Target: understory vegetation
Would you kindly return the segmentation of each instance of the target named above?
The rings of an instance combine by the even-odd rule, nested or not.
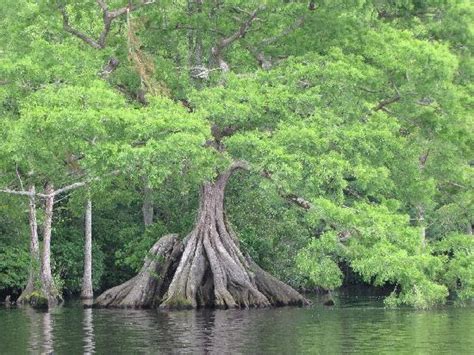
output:
[[[461,304],[474,299],[473,89],[474,7],[469,0],[379,0],[263,1],[219,0],[141,1],[3,0],[0,36],[0,294],[17,296],[41,269],[31,251],[32,207],[36,212],[40,251],[43,255],[49,226],[51,230],[51,288],[66,296],[80,295],[84,268],[85,203],[92,200],[92,288],[99,292],[122,283],[139,272],[149,249],[164,235],[177,233],[182,240],[194,228],[205,183],[215,181],[235,162],[243,164],[229,180],[225,194],[226,222],[239,238],[240,249],[263,269],[298,290],[334,290],[352,283],[387,289],[386,306],[407,305],[425,309],[445,303],[450,297]]]

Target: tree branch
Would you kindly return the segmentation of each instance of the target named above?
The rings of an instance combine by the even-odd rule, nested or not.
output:
[[[67,186],[57,190],[53,191],[53,196],[59,195],[59,194],[73,190],[84,186],[88,183],[88,181],[84,181],[82,182],[78,182]]]
[[[116,70],[120,63],[118,59],[114,57],[110,57],[107,63],[104,67],[99,74],[102,78],[106,78],[112,73]]]
[[[249,167],[247,162],[241,160],[237,160],[232,162],[232,163],[226,171],[220,174],[216,182],[217,184],[221,184],[221,186],[225,186],[227,183],[229,179],[235,171],[240,169],[245,170],[249,170]]]
[[[244,170],[249,170],[249,164],[245,161],[241,160],[237,160],[233,162],[229,168],[229,170],[233,172],[234,171],[239,169]]]
[[[28,196],[32,196],[34,195],[30,192],[28,191],[19,191],[13,190],[6,188],[4,189],[0,189],[0,192],[11,194],[18,195]]]
[[[71,26],[69,20],[69,16],[64,5],[62,4],[59,9],[63,18],[63,26],[64,30],[79,38],[87,44],[96,49],[101,49],[105,48],[106,40],[111,28],[112,21],[128,12],[131,12],[147,5],[153,4],[155,0],[142,0],[140,4],[136,5],[130,4],[127,6],[112,10],[109,10],[105,0],[95,0],[102,11],[103,23],[103,28],[97,40],[96,40]]]
[[[428,148],[428,150],[419,157],[419,169],[422,170],[424,169],[428,158],[430,153],[430,148]]]
[[[25,191],[23,183],[21,177],[18,167],[18,164],[16,164],[15,169],[17,178],[18,178],[20,185],[22,191]]]
[[[447,181],[443,183],[454,186],[459,188],[466,189],[467,187],[465,186],[452,181]]]
[[[352,237],[352,233],[350,231],[346,230],[338,233],[339,241],[339,242],[343,243],[350,239]]]
[[[286,36],[293,32],[304,24],[305,19],[305,15],[301,15],[303,16],[298,17],[295,21],[286,28],[284,29],[278,34],[274,36],[265,39],[261,41],[259,47],[263,49],[264,48],[272,44],[281,38]]]
[[[373,108],[374,111],[378,111],[381,110],[386,111],[386,106],[387,106],[400,100],[401,98],[401,97],[398,93],[397,95],[391,98],[386,99],[381,101],[378,105]]]
[[[58,195],[67,192],[84,186],[88,184],[93,181],[100,180],[100,177],[95,177],[84,181],[74,183],[61,188],[54,191],[50,194],[36,194],[39,196],[45,198]],[[107,176],[111,175],[115,175],[119,174],[119,171],[111,171],[113,172],[107,174]]]
[[[278,192],[279,195],[286,200],[305,210],[309,210],[313,208],[313,204],[309,201],[295,194],[286,194],[279,191]],[[346,229],[338,232],[339,242],[343,243],[350,239],[354,235],[350,230]],[[271,172],[264,170],[261,174],[261,176],[267,179],[272,180],[272,176]],[[327,224],[332,228],[337,231],[337,226],[331,223]]]
[[[229,36],[224,38],[220,39],[216,45],[212,47],[211,51],[220,68],[225,72],[229,71],[229,66],[224,60],[222,56],[222,51],[229,46],[234,42],[239,39],[245,36],[249,30],[257,15],[259,11],[263,9],[263,6],[260,6],[249,15],[248,19],[241,24],[238,30]]]
[[[74,183],[53,191],[53,192],[49,194],[37,193],[32,193],[28,191],[23,190],[23,191],[12,190],[8,188],[0,189],[0,193],[5,193],[17,195],[30,196],[37,196],[43,198],[53,197],[66,192],[82,187],[88,184],[93,181],[100,180],[102,177],[96,177],[83,181]],[[244,162],[238,161],[231,165],[231,169],[244,168]],[[119,174],[120,172],[119,170],[115,170],[105,175],[106,176],[114,176]]]
[[[49,194],[37,193],[36,194],[29,191],[23,191],[25,190],[20,191],[8,189],[9,188],[1,189],[0,188],[0,192],[17,195],[30,196],[34,196],[34,195],[38,196],[42,198],[46,198],[58,195],[65,192],[85,186],[89,181],[85,181],[81,182],[78,182],[64,187],[60,189],[56,190]]]
[[[279,33],[271,37],[262,40],[260,43],[253,47],[247,46],[247,48],[257,60],[259,64],[262,69],[270,69],[273,64],[271,58],[267,57],[264,52],[265,48],[274,43],[280,39],[288,35],[297,29],[303,26],[307,15],[302,15],[296,19],[292,24],[285,28]]]
[[[108,7],[105,1],[101,0],[96,0],[97,4],[101,7],[102,11],[105,12],[108,10]]]
[[[64,6],[62,4],[60,7],[60,11],[62,15],[63,19],[63,29],[73,35],[77,37],[83,41],[87,44],[96,49],[102,49],[101,45],[96,41],[71,26],[69,22],[69,17],[67,12]]]
[[[285,198],[291,202],[304,209],[307,210],[311,209],[313,207],[311,203],[303,198],[298,196],[294,194],[288,194],[283,196]]]
[[[306,210],[313,208],[313,205],[308,201],[301,197],[297,196],[293,194],[290,194],[286,195],[287,200],[288,200],[298,206]],[[349,240],[353,235],[353,233],[349,230],[345,229],[345,230],[340,231],[337,233],[339,242],[343,243]],[[337,231],[338,227],[331,223],[329,223],[329,224],[330,227]]]

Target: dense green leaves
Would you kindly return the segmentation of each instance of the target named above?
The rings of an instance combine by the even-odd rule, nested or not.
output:
[[[343,285],[347,266],[363,283],[392,289],[387,305],[409,304],[423,309],[444,302],[449,293],[464,302],[474,298],[472,245],[473,203],[472,37],[473,7],[469,1],[321,1],[317,2],[295,1],[154,2],[118,16],[105,28],[103,14],[95,1],[9,1],[0,23],[0,186],[17,189],[34,183],[40,191],[47,181],[58,187],[85,180],[94,201],[94,287],[111,286],[138,269],[147,250],[162,233],[188,233],[194,220],[200,184],[224,170],[235,159],[247,161],[251,170],[234,177],[228,189],[227,204],[229,218],[241,237],[243,247],[261,265],[294,286],[333,289]],[[85,189],[63,196],[56,208],[53,248],[56,274],[65,279],[64,287],[74,294],[80,285],[83,205],[86,195]],[[0,195],[0,250],[6,255],[0,270],[0,287],[20,288],[25,280],[23,259],[28,239],[25,204],[19,197]],[[146,187],[151,190],[155,222],[145,229],[141,215]],[[84,37],[97,41],[102,31],[107,37],[102,50],[89,45]],[[107,1],[110,12],[128,5],[129,1]],[[75,32],[63,29],[62,5]],[[107,68],[112,58],[119,62],[117,68]],[[25,247],[13,247],[15,239]]]
[[[13,290],[26,283],[28,276],[29,255],[26,250],[12,246],[5,246],[0,249],[0,292],[7,290]]]

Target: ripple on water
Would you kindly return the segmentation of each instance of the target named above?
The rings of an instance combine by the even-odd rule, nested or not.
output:
[[[78,303],[56,308],[50,312],[37,311],[27,307],[21,308],[0,309],[0,354],[46,353],[69,354],[81,353],[118,354],[143,353],[207,353],[211,354],[266,353],[280,353],[284,354],[305,353],[327,354],[338,353],[443,353],[470,354],[474,348],[474,307],[457,308],[450,306],[430,311],[417,311],[409,309],[388,310],[384,308],[380,298],[368,297],[349,298],[340,296],[334,307],[325,307],[316,301],[314,306],[306,308],[280,308],[272,309],[179,311],[84,309]]]

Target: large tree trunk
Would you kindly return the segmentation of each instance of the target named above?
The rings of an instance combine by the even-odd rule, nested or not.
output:
[[[92,202],[89,197],[85,205],[85,222],[84,233],[85,237],[84,250],[84,267],[82,287],[81,294],[81,299],[86,300],[92,300],[93,296],[92,279]]]
[[[271,276],[256,265],[248,256],[244,256],[240,250],[237,238],[227,222],[224,212],[224,192],[227,182],[234,171],[245,166],[239,163],[234,163],[229,170],[218,176],[215,182],[206,183],[202,186],[200,207],[196,225],[194,229],[185,239],[185,247],[178,265],[164,297],[154,304],[164,308],[176,308],[187,307],[191,308],[206,307],[230,308],[247,307],[258,307],[274,305],[303,305],[309,303],[305,298],[289,286]],[[120,286],[118,290],[111,289],[105,292],[115,296],[124,291],[129,294],[137,286],[137,281],[133,279]],[[121,302],[112,301],[105,304],[101,302],[96,303],[101,306],[122,306]],[[148,291],[141,286],[141,292],[157,292],[152,286]],[[163,287],[158,291],[163,293]],[[99,299],[106,298],[100,295]],[[137,277],[143,273],[144,268]],[[166,276],[161,274],[161,278]]]
[[[25,288],[20,296],[17,301],[17,303],[21,303],[28,302],[29,299],[36,286],[40,284],[40,259],[39,244],[37,227],[36,206],[36,193],[34,185],[29,188],[30,195],[29,196],[29,214],[30,236],[30,257],[29,276],[27,284]]]

